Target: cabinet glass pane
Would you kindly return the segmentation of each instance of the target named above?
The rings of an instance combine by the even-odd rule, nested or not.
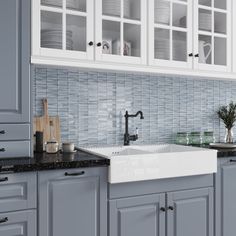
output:
[[[141,30],[140,25],[137,25],[125,23],[124,26],[124,36],[123,55],[125,56],[129,56],[140,57],[141,55],[140,48],[141,50]]]
[[[62,8],[62,0],[41,0],[41,5],[49,6],[53,7],[57,7]]]
[[[154,13],[154,17],[155,23],[161,24],[170,25],[170,3],[169,1],[161,0],[155,0]]]
[[[103,43],[102,48],[103,46],[103,54],[108,54],[121,55],[120,42],[120,23],[106,20],[103,20],[102,27]]]
[[[187,21],[186,23],[187,15],[187,7],[186,5],[173,3],[173,21],[172,25],[178,27],[186,28],[187,26]]]
[[[67,9],[78,10],[76,11],[86,12],[86,0],[66,0],[66,5]]]
[[[208,10],[200,9],[199,10],[199,30],[207,31],[211,31],[212,29],[212,12]]]
[[[66,22],[67,26],[66,39],[66,49],[69,50],[82,51],[86,51],[86,45],[87,47],[86,41],[87,43],[86,36],[86,17],[71,15],[67,15]]]
[[[173,59],[175,61],[187,61],[187,33],[185,32],[173,31],[173,38],[172,47]]]
[[[132,19],[136,20],[140,20],[141,13],[140,10],[141,9],[140,6],[140,0],[124,0],[124,18]]]
[[[160,29],[156,28],[155,31],[154,36],[155,34],[154,49],[155,47],[154,55],[155,59],[171,60],[170,59],[170,31],[166,29]]]
[[[214,15],[214,29],[215,33],[219,33],[226,34],[226,27],[227,29],[226,22],[226,15],[225,13],[215,12]]]
[[[223,9],[226,10],[227,8],[227,0],[214,0],[214,4],[215,8]],[[234,1],[236,0],[232,0]]]
[[[102,3],[102,9],[103,15],[115,16],[119,16],[120,18],[121,12],[121,0],[103,0]]]
[[[199,0],[199,5],[207,6],[211,7],[209,6],[212,6],[212,0]],[[221,1],[222,0],[220,0],[220,1]]]
[[[199,40],[198,44],[199,48],[199,63],[206,64],[212,64],[212,40],[211,36],[199,35]]]
[[[215,37],[214,42],[214,64],[217,65],[226,65],[227,63],[226,55],[227,49],[226,44],[227,46],[226,41],[226,39],[224,38]]]
[[[48,48],[58,49],[62,49],[62,15],[61,13],[57,13],[46,11],[42,11],[41,14],[41,47]]]

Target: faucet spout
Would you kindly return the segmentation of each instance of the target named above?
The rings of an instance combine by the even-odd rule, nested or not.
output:
[[[129,112],[127,110],[124,117],[125,117],[125,128],[124,141],[124,145],[129,145],[130,143],[130,141],[136,141],[138,138],[138,133],[137,133],[134,135],[129,135],[128,126],[128,118],[137,117],[139,115],[140,115],[140,119],[144,119],[143,113],[142,111],[138,111],[137,113],[132,115],[127,113]]]

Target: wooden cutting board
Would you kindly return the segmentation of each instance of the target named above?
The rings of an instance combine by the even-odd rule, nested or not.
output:
[[[53,136],[60,145],[61,141],[61,137],[60,120],[59,116],[49,116],[48,111],[48,103],[47,99],[43,99],[42,101],[43,103],[43,116],[38,117],[34,117],[34,126],[33,124],[34,133],[34,135],[36,131],[40,131],[43,132],[44,143],[45,143],[51,139],[50,132],[52,132],[52,138]]]

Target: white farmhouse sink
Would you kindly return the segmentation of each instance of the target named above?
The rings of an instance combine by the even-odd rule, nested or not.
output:
[[[109,176],[109,183],[117,183],[146,180],[179,177],[195,175],[211,174],[217,171],[217,151],[215,150],[170,144],[165,144],[163,145],[129,146],[94,148],[80,148],[81,150],[104,157],[110,159]]]

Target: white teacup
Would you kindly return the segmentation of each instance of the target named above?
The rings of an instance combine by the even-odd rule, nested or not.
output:
[[[62,143],[62,152],[69,153],[75,152],[74,151],[75,146],[74,143],[71,143],[67,142],[66,143]]]

